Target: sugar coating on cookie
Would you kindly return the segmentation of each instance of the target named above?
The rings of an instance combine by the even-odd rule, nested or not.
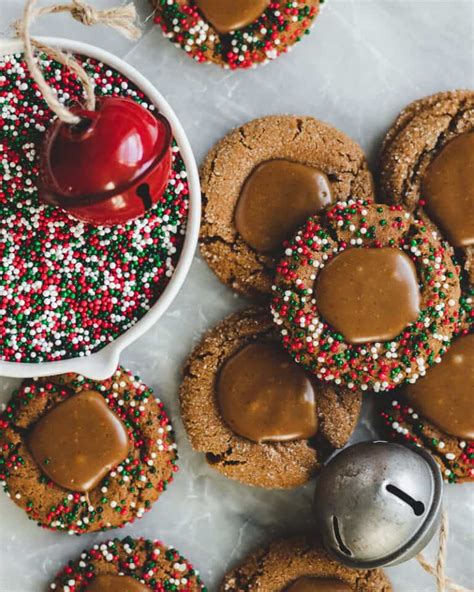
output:
[[[208,333],[193,351],[186,364],[180,394],[182,416],[191,444],[195,450],[205,453],[211,467],[228,477],[252,485],[269,488],[291,488],[305,483],[314,476],[332,451],[345,445],[355,429],[361,406],[361,394],[330,385],[318,384],[291,360],[278,342],[278,333],[266,308],[254,307],[228,317]],[[299,410],[297,418],[291,417],[295,406]]]
[[[203,219],[200,236],[200,250],[205,260],[221,280],[239,293],[254,299],[268,299],[277,263],[284,251],[283,242],[291,237],[309,216],[336,201],[346,199],[354,194],[366,199],[373,198],[373,181],[362,149],[342,132],[329,125],[310,117],[287,115],[277,115],[254,120],[234,130],[213,147],[200,170],[203,196]]]
[[[438,226],[443,236],[456,248],[462,259],[467,276],[472,284],[474,277],[474,90],[456,90],[425,97],[409,105],[400,114],[388,132],[383,144],[379,161],[379,184],[383,200],[387,203],[402,204],[418,216],[428,215]]]
[[[318,379],[356,390],[387,391],[408,380],[413,382],[425,374],[428,367],[440,359],[449,346],[459,318],[459,299],[460,293],[459,270],[453,261],[451,248],[442,241],[433,227],[418,220],[400,206],[388,206],[357,200],[341,202],[326,210],[322,215],[313,217],[288,245],[283,259],[278,267],[272,303],[272,312],[284,345],[295,360],[314,372]],[[417,320],[408,324],[396,338],[364,343],[352,343],[326,321],[320,313],[316,296],[318,277],[325,268],[341,254],[347,253],[349,249],[398,249],[412,260],[417,272],[420,294],[420,311]]]
[[[275,541],[256,550],[245,559],[243,563],[226,574],[220,588],[220,592],[282,592],[304,590],[303,584],[313,583],[321,586],[329,581],[334,586],[321,589],[357,592],[391,592],[392,588],[388,579],[381,569],[364,570],[348,568],[334,560],[314,538],[309,536],[300,536]]]
[[[271,2],[259,0],[248,0],[237,2],[233,0],[150,0],[156,11],[155,22],[160,25],[166,37],[177,46],[182,48],[190,57],[200,63],[212,62],[228,69],[249,68],[273,60],[290,49],[308,33],[319,11],[320,0],[299,0],[289,3],[278,0]]]
[[[125,589],[129,592],[161,592],[165,590],[180,592],[207,592],[198,572],[175,548],[166,546],[158,540],[135,539],[127,537],[121,540],[117,538],[94,546],[88,550],[83,551],[77,559],[69,562],[58,574],[49,589],[58,592],[70,591],[79,592],[98,591],[117,592]]]
[[[177,455],[171,426],[162,404],[148,387],[126,370],[120,367],[110,379],[98,382],[73,374],[24,381],[0,415],[0,482],[11,499],[26,512],[29,518],[50,529],[79,534],[119,527],[144,515],[172,481],[176,466]]]

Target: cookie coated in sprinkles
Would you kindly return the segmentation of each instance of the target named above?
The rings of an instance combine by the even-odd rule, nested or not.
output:
[[[319,11],[319,6],[324,0],[272,0],[265,11],[254,23],[225,35],[220,35],[208,21],[201,14],[192,0],[151,0],[156,9],[155,22],[161,26],[166,37],[199,63],[212,62],[229,69],[248,68],[274,60],[289,49],[308,33]]]
[[[459,269],[453,261],[451,247],[440,238],[433,226],[415,218],[400,206],[389,206],[358,200],[337,203],[321,216],[311,218],[306,225],[286,247],[285,257],[278,267],[272,307],[275,322],[280,328],[283,343],[294,359],[315,373],[319,379],[345,385],[351,389],[383,391],[390,390],[406,381],[414,382],[425,373],[427,368],[440,359],[449,346],[459,318]],[[421,301],[420,313],[416,322],[409,324],[399,336],[390,341],[365,344],[349,344],[319,316],[313,290],[318,272],[337,254],[348,248],[377,247],[396,247],[406,252],[416,266],[420,285]]]
[[[29,518],[45,528],[76,534],[105,530],[121,526],[143,516],[173,480],[173,476],[177,469],[177,454],[171,425],[162,403],[154,397],[152,390],[128,371],[120,367],[110,379],[99,382],[89,380],[80,375],[70,374],[47,378],[25,380],[0,414],[0,484],[9,497],[26,512]],[[49,411],[74,395],[88,390],[96,391],[103,396],[109,408],[124,423],[130,442],[130,450],[126,459],[108,473],[98,486],[87,493],[68,491],[52,482],[41,470],[30,454],[26,442],[29,429]]]
[[[426,448],[440,464],[444,479],[450,483],[469,481],[474,481],[474,441],[467,441],[445,433],[419,415],[401,396],[392,400],[387,408],[381,411],[381,415],[391,439],[406,444],[410,444]]]
[[[77,560],[69,562],[58,574],[48,589],[58,592],[85,592],[95,577],[102,575],[115,575],[132,577],[136,582],[146,586],[151,592],[164,592],[168,591],[183,592],[207,592],[207,589],[202,582],[198,571],[175,548],[166,546],[161,542],[157,540],[134,539],[126,536],[123,540],[115,539],[99,544],[94,545],[91,549],[84,551]]]
[[[157,205],[139,219],[114,227],[96,227],[77,221],[60,209],[40,202],[36,185],[38,174],[38,151],[46,130],[54,118],[29,74],[22,54],[0,56],[0,360],[10,362],[43,362],[86,356],[101,349],[135,324],[157,300],[170,280],[181,252],[186,226],[189,190],[186,170],[178,148],[174,144],[172,172],[167,189]],[[155,109],[139,89],[120,73],[90,58],[78,58],[96,84],[96,95],[129,97],[150,110]],[[83,100],[83,91],[75,75],[42,55],[39,61],[49,85],[56,90],[61,101],[68,104]]]

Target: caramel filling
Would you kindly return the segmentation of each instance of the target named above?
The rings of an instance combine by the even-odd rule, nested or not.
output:
[[[426,202],[426,210],[444,233],[447,239],[456,247],[464,247],[474,244],[474,133],[467,133],[459,136],[448,143],[429,166],[422,181],[422,195]]]
[[[418,318],[420,307],[420,295],[416,270],[414,265],[407,255],[395,248],[353,248],[344,251],[333,258],[321,271],[316,282],[316,303],[321,317],[343,336],[346,341],[354,344],[367,342],[386,341],[394,338],[401,333],[406,326]]]
[[[218,33],[227,34],[233,31],[241,29],[253,23],[260,17],[270,4],[270,0],[196,0],[196,4],[206,19],[214,28]]]
[[[428,369],[426,376],[418,380],[415,384],[406,386],[405,392],[407,397],[418,413],[449,434],[468,440],[474,440],[474,334],[460,337],[455,341],[439,363]]]
[[[59,486],[72,491],[87,492],[95,488],[111,469],[122,462],[128,455],[130,444],[126,428],[120,420],[109,408],[105,400],[97,391],[84,391],[62,402],[41,418],[33,427],[28,437],[28,447],[37,464],[46,475]]]
[[[310,577],[308,576],[299,578],[288,587],[285,592],[351,592],[352,588],[350,585],[340,580],[329,578]]]
[[[111,575],[107,574],[103,574],[95,577],[90,584],[86,587],[85,592],[150,592],[150,588],[139,582],[133,578],[128,576]]]
[[[224,420],[233,432],[255,442],[274,442],[306,439],[315,435],[318,428],[315,390],[305,371],[293,362],[289,356],[278,344],[261,342],[248,345],[227,360],[220,372],[217,383],[217,395],[222,416]]]
[[[242,189],[235,213],[235,223],[237,230],[245,242],[256,251],[264,253],[272,253],[280,247],[284,241],[292,237],[300,226],[304,224],[309,217],[331,203],[332,199],[330,184],[325,174],[309,166],[285,160],[270,160],[257,166],[247,179]]]

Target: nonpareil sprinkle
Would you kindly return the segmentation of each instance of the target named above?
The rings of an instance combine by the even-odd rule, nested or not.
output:
[[[0,360],[18,362],[44,362],[86,356],[99,350],[133,326],[159,298],[172,276],[180,255],[186,228],[189,189],[186,170],[177,145],[173,146],[173,165],[168,187],[156,206],[141,218],[113,228],[90,226],[74,219],[61,210],[40,202],[36,185],[38,174],[38,153],[44,134],[54,117],[31,78],[21,53],[0,57],[0,279]],[[89,58],[78,58],[95,82],[97,96],[115,95],[129,97],[152,111],[156,107],[124,76],[106,65]],[[57,92],[61,101],[68,104],[83,100],[83,91],[75,75],[43,55],[40,64],[48,82]]]

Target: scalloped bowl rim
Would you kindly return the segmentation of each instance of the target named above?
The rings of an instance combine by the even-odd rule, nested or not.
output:
[[[187,171],[190,191],[189,196],[189,207],[185,239],[175,270],[163,292],[142,318],[129,329],[97,352],[85,356],[55,361],[33,363],[0,361],[0,376],[19,378],[25,378],[55,375],[72,372],[81,374],[91,379],[102,380],[111,376],[119,364],[119,357],[123,350],[134,342],[150,329],[167,310],[176,297],[189,272],[198,241],[201,213],[201,198],[198,168],[189,142],[183,127],[170,105],[153,84],[133,67],[108,51],[83,42],[53,37],[37,37],[41,42],[87,56],[100,61],[123,74],[143,92],[147,97],[169,120]],[[0,55],[22,52],[24,47],[21,41],[13,39],[0,41]]]

